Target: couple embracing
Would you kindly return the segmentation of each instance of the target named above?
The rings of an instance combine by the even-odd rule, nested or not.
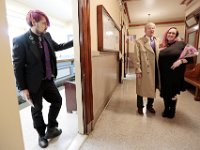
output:
[[[138,113],[143,116],[143,97],[147,97],[147,105],[146,107],[148,112],[155,114],[156,112],[153,106],[154,99],[156,94],[156,88],[160,89],[160,95],[164,101],[164,110],[162,114],[163,117],[174,118],[176,110],[177,96],[180,92],[185,90],[184,83],[184,75],[186,64],[192,61],[192,57],[198,54],[196,49],[194,47],[190,46],[183,41],[179,37],[179,32],[176,27],[170,27],[164,34],[162,42],[160,43],[159,39],[154,36],[156,25],[152,22],[145,24],[145,35],[136,41],[134,49],[134,67],[136,75],[136,85],[137,103]]]

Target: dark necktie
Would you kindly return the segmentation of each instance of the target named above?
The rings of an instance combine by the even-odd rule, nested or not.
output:
[[[155,51],[155,42],[152,36],[150,39],[150,44],[153,50]]]
[[[52,76],[52,72],[51,67],[50,58],[48,46],[46,41],[45,40],[44,38],[42,42],[43,45],[45,57],[45,61],[46,73],[46,78],[50,80]]]

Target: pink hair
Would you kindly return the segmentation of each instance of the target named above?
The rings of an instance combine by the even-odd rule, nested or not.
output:
[[[50,27],[50,23],[48,18],[45,13],[44,13],[39,10],[31,10],[27,13],[26,18],[26,20],[29,26],[32,27],[33,25],[32,24],[32,20],[36,20],[34,21],[39,22],[41,20],[42,16],[45,17],[48,27],[49,25]]]
[[[171,27],[167,30],[166,31],[165,33],[164,33],[162,41],[161,46],[162,49],[166,47],[168,43],[167,36],[168,33],[170,29],[176,29],[176,39],[175,37],[174,41],[181,41],[181,39],[182,38],[178,37],[179,33],[176,27]]]

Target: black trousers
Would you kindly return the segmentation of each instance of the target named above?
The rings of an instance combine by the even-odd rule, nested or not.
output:
[[[143,97],[138,95],[137,96],[137,107],[139,108],[143,108],[144,107],[143,104]],[[153,107],[154,98],[147,98],[147,108],[149,108]]]
[[[34,129],[35,128],[38,132],[40,136],[46,135],[45,134],[46,125],[49,128],[58,126],[57,117],[59,113],[62,103],[62,98],[53,80],[43,80],[41,84],[41,86],[37,93],[30,93],[30,96],[33,102],[34,106],[35,107],[31,107],[31,111],[32,115]],[[50,105],[48,116],[48,125],[45,124],[43,117],[42,110],[43,106],[42,101],[43,97],[48,103],[49,101]]]

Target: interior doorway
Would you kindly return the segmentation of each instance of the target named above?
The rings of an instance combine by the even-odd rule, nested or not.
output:
[[[68,41],[80,37],[74,36],[74,31],[79,30],[74,28],[74,24],[78,24],[78,23],[78,19],[74,19],[77,21],[76,23],[72,18],[78,18],[78,16],[78,12],[74,14],[76,17],[72,16],[74,9],[78,10],[78,5],[71,0],[62,0],[52,1],[50,4],[48,0],[23,1],[17,0],[7,0],[6,3],[7,12],[8,28],[8,32],[10,40],[11,49],[12,47],[12,41],[13,37],[20,35],[24,33],[29,30],[29,26],[27,24],[25,19],[28,11],[32,9],[38,9],[46,13],[50,20],[51,24],[48,31],[51,33],[52,37],[56,42],[60,43]],[[77,109],[69,112],[67,106],[67,100],[64,83],[67,81],[71,81],[75,80],[75,75],[77,70],[78,70],[75,66],[75,61],[79,62],[80,57],[74,58],[76,57],[74,53],[75,49],[71,48],[60,52],[56,53],[57,59],[58,75],[55,81],[63,100],[62,107],[58,117],[59,127],[63,130],[62,134],[59,138],[52,141],[48,148],[51,149],[66,149],[70,144],[73,139],[79,132],[79,128],[83,128],[83,122],[79,121],[78,123],[78,114],[82,117],[81,113],[78,113]],[[39,149],[38,142],[38,136],[36,132],[33,127],[30,109],[31,106],[22,99],[21,98],[18,91],[16,90],[17,95],[19,103],[19,107],[21,124],[23,135],[25,149],[33,150]],[[45,123],[47,118],[49,105],[44,99],[43,104],[43,112]],[[79,105],[80,106],[76,108],[81,108],[83,106]],[[58,9],[60,11],[54,11]],[[75,40],[79,42],[79,39]]]

